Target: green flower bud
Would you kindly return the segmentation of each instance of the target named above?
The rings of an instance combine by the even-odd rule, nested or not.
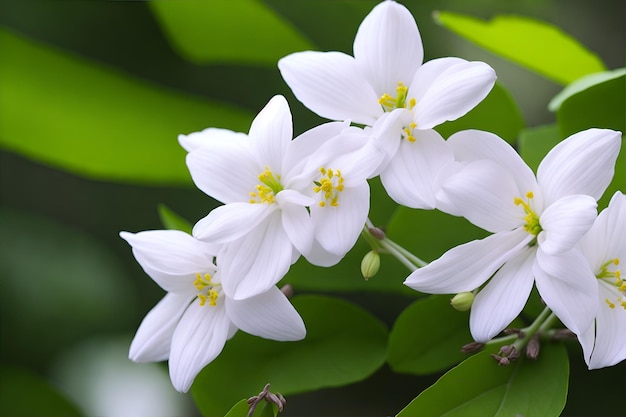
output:
[[[474,294],[471,292],[463,292],[455,295],[451,300],[451,305],[456,309],[460,311],[465,311],[469,310],[473,302],[474,298]]]
[[[372,250],[366,254],[362,260],[361,265],[361,270],[363,277],[367,280],[375,275],[378,271],[380,267],[380,256],[377,251]]]

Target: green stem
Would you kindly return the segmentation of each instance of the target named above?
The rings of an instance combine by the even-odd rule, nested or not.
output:
[[[428,264],[389,238],[385,237],[381,240],[374,237],[370,231],[370,229],[375,227],[369,218],[368,218],[365,226],[361,234],[371,247],[374,250],[392,255],[412,272],[419,268],[427,265]]]

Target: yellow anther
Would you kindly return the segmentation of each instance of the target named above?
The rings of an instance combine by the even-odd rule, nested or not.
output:
[[[327,169],[323,167],[319,170],[323,177],[313,183],[316,185],[312,188],[315,193],[321,193],[322,200],[317,204],[321,207],[325,207],[329,205],[336,208],[339,204],[339,193],[344,190],[344,179],[340,170]]]
[[[201,307],[206,305],[207,300],[210,306],[217,306],[217,300],[219,296],[219,292],[214,289],[219,286],[220,288],[221,284],[212,282],[212,278],[210,274],[206,273],[203,275],[200,273],[196,273],[196,279],[193,283],[198,292],[197,296]]]
[[[283,187],[280,181],[280,175],[276,175],[266,166],[264,171],[258,176],[258,180],[262,183],[255,186],[256,192],[249,192],[250,198],[249,202],[252,204],[257,203],[266,203],[271,204],[275,202],[275,195],[282,191]]]
[[[402,82],[398,82],[396,89],[396,98],[386,93],[381,96],[378,101],[381,106],[385,112],[390,112],[398,108],[406,108],[406,103],[408,92],[408,88]],[[409,101],[409,109],[412,109],[416,104],[416,100],[412,97]]]
[[[609,308],[613,309],[615,308],[615,304],[612,302],[607,298],[606,297],[605,301],[609,307]]]
[[[542,230],[539,220],[539,217],[536,213],[531,206],[531,201],[534,197],[534,193],[530,191],[525,194],[527,201],[525,201],[518,197],[514,197],[514,204],[517,206],[522,206],[526,215],[524,218],[525,221],[524,228],[527,232],[533,235],[537,236]]]

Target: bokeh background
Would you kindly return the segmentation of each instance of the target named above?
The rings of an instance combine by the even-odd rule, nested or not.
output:
[[[171,107],[153,107],[148,95],[138,97],[130,86],[127,94],[107,95],[106,85],[88,84],[79,91],[56,89],[54,83],[72,82],[71,74],[60,74],[44,60],[31,62],[23,77],[36,77],[28,100],[9,101],[12,79],[5,73],[0,80],[0,363],[0,411],[9,417],[12,409],[4,407],[25,395],[21,387],[39,387],[56,402],[55,390],[70,398],[86,415],[119,416],[192,416],[197,413],[188,396],[177,394],[170,386],[165,365],[135,365],[126,359],[128,345],[142,317],[163,295],[163,291],[144,274],[117,233],[162,228],[157,208],[162,203],[193,222],[204,216],[216,203],[194,187],[188,177],[154,181],[107,178],[87,168],[71,169],[11,145],[14,138],[1,137],[20,133],[8,119],[18,113],[24,130],[52,148],[64,142],[61,129],[49,120],[57,118],[80,127],[82,155],[105,153],[123,159],[129,148],[144,155],[136,164],[150,164],[152,146],[211,125],[246,131],[250,120],[274,94],[285,94],[291,106],[297,134],[322,121],[300,105],[283,82],[270,53],[252,59],[236,59],[237,51],[220,49],[221,37],[203,39],[216,57],[191,56],[172,40],[160,6],[156,2],[0,0],[0,75],[5,54],[11,53],[7,33],[125,80],[129,85],[152,88],[200,102],[194,115],[182,116],[173,98]],[[416,17],[424,44],[426,60],[446,55],[486,61],[496,69],[500,83],[514,95],[528,127],[554,122],[554,115],[547,110],[548,102],[562,87],[470,44],[434,23],[433,10],[455,11],[487,19],[498,14],[519,14],[555,24],[597,53],[609,69],[624,67],[624,2],[620,0],[471,0],[408,0],[403,2]],[[398,375],[384,368],[366,380],[350,387],[323,390],[289,397],[286,415],[364,415],[379,416],[394,414],[440,375],[425,377]],[[260,0],[256,2],[291,25],[306,44],[321,50],[338,50],[350,53],[356,28],[377,1],[339,0]],[[626,365],[590,372],[586,370],[576,346],[572,345],[571,389],[564,416],[626,416]],[[413,299],[410,295],[337,293],[368,308],[389,325]],[[206,21],[220,33],[246,40],[261,36],[256,25],[239,26],[236,12],[228,19]],[[204,124],[201,116],[204,102],[221,103],[238,116]],[[183,150],[159,161],[164,172],[184,170]],[[61,112],[63,99],[86,104],[82,112]],[[107,100],[96,115],[88,109],[103,97]],[[98,139],[103,131],[113,136],[109,148]],[[267,36],[268,51],[281,41]],[[355,281],[360,278],[355,264]],[[193,37],[193,24],[187,29]]]

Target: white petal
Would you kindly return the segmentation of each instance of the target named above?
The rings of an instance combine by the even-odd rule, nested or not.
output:
[[[493,133],[477,130],[464,130],[451,135],[446,141],[448,145],[452,150],[457,161],[473,161],[483,159],[493,160],[511,172],[520,193],[519,197],[523,197],[529,191],[535,193],[535,200],[540,197],[538,191],[537,181],[533,172],[511,145]]]
[[[521,251],[532,238],[522,228],[518,230],[497,233],[481,240],[475,240],[451,249],[425,267],[419,269],[414,272],[405,280],[404,284],[418,291],[429,293],[449,293],[449,294],[474,290],[481,285],[507,261]]]
[[[255,187],[258,182],[258,175],[264,170],[257,162],[250,149],[250,143],[239,139],[230,141],[210,140],[205,145],[192,150],[187,156],[186,161],[193,180],[197,187],[208,195],[223,203],[239,202],[248,201],[250,192],[255,191]]]
[[[414,75],[410,81],[408,97],[420,101],[425,94],[440,75],[453,66],[463,63],[467,63],[469,61],[455,57],[446,57],[431,60],[423,64]]]
[[[207,306],[201,306],[197,303],[192,303],[181,319],[173,335],[169,363],[170,377],[175,388],[181,392],[187,392],[191,386],[197,374],[208,364],[219,355],[223,348],[230,330],[230,321],[222,304],[215,307]]]
[[[376,176],[385,169],[390,161],[396,154],[400,147],[403,128],[412,122],[412,113],[405,109],[397,109],[389,113],[386,113],[379,118],[372,128],[366,128],[365,132],[370,135],[370,141],[373,146],[380,151],[384,158],[377,169],[373,173],[370,178]]]
[[[180,319],[192,300],[196,296],[182,295],[168,293],[145,317],[141,323],[130,346],[129,359],[135,362],[154,362],[166,360],[169,356],[172,337]]]
[[[340,170],[344,178],[344,187],[351,187],[356,186],[362,183],[368,178],[370,178],[375,169],[380,165],[384,156],[377,148],[367,140],[368,138],[362,131],[341,135],[336,139],[345,143],[341,150],[332,143],[328,143],[331,147],[336,149],[334,159],[325,166],[336,170]]]
[[[379,97],[364,76],[359,72],[354,58],[340,52],[314,52],[309,51],[291,54],[281,59],[278,64],[281,74],[298,100],[311,110],[321,116],[333,120],[351,120],[356,123],[368,125],[372,125],[383,112],[378,102]]]
[[[501,165],[491,160],[476,160],[468,163],[454,175],[448,177],[440,186],[437,197],[447,201],[445,209],[450,205],[454,206],[452,213],[464,217],[474,224],[491,232],[496,232],[514,229],[524,224],[525,213],[522,207],[515,205],[515,198],[520,196],[515,180],[510,171]]]
[[[423,62],[423,50],[421,38],[416,24],[410,12],[401,4],[389,1],[385,1],[377,5],[365,18],[359,28],[354,41],[354,54],[358,67],[372,85],[378,96],[387,93],[395,97],[396,88],[399,81],[408,86],[412,79],[415,72]]]
[[[496,78],[495,71],[485,63],[479,62],[467,62],[451,66],[438,77],[433,82],[418,102],[413,111],[415,115],[415,121],[419,129],[430,129],[448,120],[454,120],[466,114],[485,98],[494,85]],[[415,82],[419,82],[420,70],[415,75]],[[413,90],[413,83],[408,91]]]
[[[246,134],[225,129],[217,128],[208,128],[199,132],[194,132],[187,135],[179,135],[178,138],[179,142],[184,149],[189,152],[203,147],[209,145],[214,142],[233,143],[244,143],[248,141],[247,135]]]
[[[215,273],[213,258],[217,253],[217,247],[200,241],[181,231],[171,230],[142,231],[135,234],[123,232],[119,235],[132,246],[134,256],[147,274],[160,286],[167,291],[182,294],[192,294],[196,293],[193,283],[197,273]]]
[[[471,307],[470,328],[474,340],[485,343],[501,332],[505,328],[519,315],[525,305],[533,286],[534,280],[532,269],[535,259],[536,249],[527,248],[507,261],[488,283],[477,295]]]
[[[278,209],[277,204],[269,204],[263,203],[253,204],[246,202],[237,202],[224,205],[213,209],[209,214],[194,225],[192,233],[194,237],[216,243],[220,243],[229,242],[239,238],[252,231],[272,213]]]
[[[356,187],[346,188],[339,196],[338,206],[334,207],[329,205],[322,207],[315,205],[311,207],[311,217],[315,226],[315,238],[325,250],[335,255],[342,257],[354,246],[365,224],[369,210],[369,198],[370,194],[368,185],[365,181]]]
[[[441,136],[434,130],[415,131],[416,142],[402,140],[398,151],[380,175],[382,183],[390,197],[398,203],[412,208],[434,209],[436,204],[435,193],[433,186],[435,179],[443,167],[454,160],[452,153]]]
[[[243,300],[226,299],[225,303],[228,316],[240,329],[248,333],[268,339],[283,341],[293,341],[303,339],[307,333],[302,319],[283,293],[277,287],[271,287],[268,291],[259,295]]]
[[[580,252],[574,249],[557,255],[547,255],[540,247],[537,251],[537,261],[533,267],[537,289],[548,307],[552,310],[565,326],[578,335],[583,333],[591,326],[598,310],[598,289],[597,280],[586,261]]]
[[[337,264],[343,257],[335,254],[331,253],[324,248],[315,240],[309,252],[303,254],[308,262],[314,265],[324,267],[329,267]]]
[[[258,160],[264,167],[268,167],[271,171],[280,175],[283,170],[283,163],[286,151],[293,137],[291,113],[287,102],[283,96],[277,95],[272,98],[268,103],[254,119],[250,128],[249,136],[254,144],[254,153]],[[233,166],[238,167],[241,163]]]
[[[282,221],[282,225],[290,241],[301,254],[309,251],[313,242],[314,234],[314,228],[312,220],[306,208],[302,205],[298,205],[290,203],[281,203]],[[285,192],[280,192],[279,196],[283,194]]]
[[[574,194],[586,194],[599,199],[610,182],[614,174],[614,166],[621,144],[621,137],[620,132],[604,129],[589,129],[573,135],[561,142],[548,153],[539,166],[537,173],[537,178],[546,199],[546,203],[550,204],[564,196]]]
[[[230,297],[239,300],[263,293],[276,284],[287,272],[291,264],[293,247],[282,225],[282,217],[280,212],[276,211],[255,229],[245,236],[224,246],[224,250],[219,254],[217,259],[222,279],[223,291]]]
[[[595,346],[589,364],[589,369],[595,369],[614,365],[626,359],[626,337],[624,337],[624,329],[626,329],[626,311],[622,306],[617,305],[612,309],[606,304],[605,299],[614,301],[619,296],[618,292],[607,285],[601,284],[599,287],[599,293],[600,305],[596,322],[596,337]]]
[[[597,215],[596,208],[597,204],[592,197],[585,195],[569,195],[558,200],[548,207],[540,216],[540,223],[543,230],[538,236],[539,245],[546,254],[554,254],[561,253],[570,249],[583,237],[591,227]]]

